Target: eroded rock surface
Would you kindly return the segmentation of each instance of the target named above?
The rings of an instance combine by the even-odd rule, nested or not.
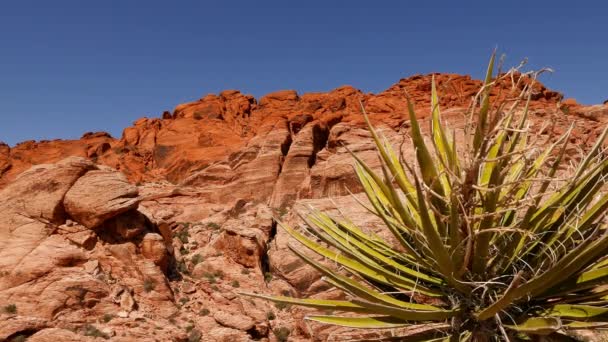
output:
[[[57,341],[277,341],[277,334],[289,334],[289,341],[336,341],[352,338],[373,338],[377,335],[312,324],[302,319],[310,310],[286,306],[276,306],[264,300],[239,295],[243,292],[334,299],[343,297],[287,248],[295,244],[277,225],[277,218],[295,226],[301,221],[294,212],[305,212],[309,206],[337,215],[345,215],[362,227],[384,235],[379,222],[365,212],[350,194],[365,202],[352,168],[351,151],[373,168],[380,167],[371,136],[363,124],[359,103],[363,103],[378,132],[410,159],[414,153],[407,139],[408,124],[404,90],[415,100],[424,132],[428,132],[431,75],[406,78],[379,94],[365,94],[353,87],[341,87],[327,93],[298,94],[294,91],[279,91],[257,99],[236,91],[227,91],[179,106],[157,118],[139,119],[117,140],[105,133],[86,133],[80,140],[27,142],[11,147],[0,143],[0,336],[0,340]],[[577,122],[570,141],[579,148],[589,146],[607,123],[608,105],[584,106],[536,84],[530,112],[533,127],[545,138],[565,132],[571,122]],[[445,120],[454,128],[461,129],[465,122],[464,111],[481,83],[466,76],[436,74]],[[506,84],[492,96],[508,96],[511,86]]]

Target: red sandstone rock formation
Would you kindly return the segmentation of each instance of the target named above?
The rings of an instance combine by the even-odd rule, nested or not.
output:
[[[345,214],[363,227],[376,230],[379,224],[358,206],[348,192],[360,192],[346,147],[374,166],[379,162],[359,111],[362,102],[375,125],[393,144],[400,145],[408,128],[405,93],[415,101],[419,117],[428,116],[431,75],[406,78],[379,94],[365,94],[351,87],[341,87],[330,92],[298,95],[295,91],[279,91],[257,100],[237,91],[227,91],[182,105],[158,119],[140,119],[117,140],[104,133],[86,133],[79,141],[27,141],[12,148],[0,143],[0,340],[29,335],[31,341],[93,341],[95,334],[119,341],[184,341],[202,334],[201,341],[272,341],[274,328],[290,328],[292,341],[324,341],[330,338],[345,338],[346,330],[303,323],[304,308],[277,308],[267,302],[239,296],[238,291],[334,298],[341,295],[320,279],[318,274],[287,249],[290,239],[276,224],[273,215],[294,223],[299,219],[286,208],[305,210],[307,204],[337,214]],[[608,105],[582,106],[537,83],[531,105],[531,122],[546,135],[564,132],[573,121],[577,123],[571,139],[579,148],[591,143],[607,121]],[[468,77],[456,75],[435,75],[446,120],[454,127],[461,127],[465,121],[463,114],[481,83]],[[506,81],[492,93],[494,97],[509,98],[524,82],[514,88]],[[402,151],[407,159],[413,152],[406,142]]]

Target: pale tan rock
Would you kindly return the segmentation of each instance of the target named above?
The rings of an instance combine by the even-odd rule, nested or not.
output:
[[[45,320],[37,318],[24,316],[15,316],[9,317],[6,315],[0,315],[0,342],[5,340],[12,335],[17,334],[20,332],[26,332],[32,330],[39,330],[44,328],[48,326],[49,322]]]
[[[294,137],[282,166],[281,173],[278,179],[270,202],[270,206],[276,208],[280,208],[291,205],[298,198],[299,190],[305,187],[304,183],[310,175],[310,168],[316,163],[317,153],[325,147],[328,135],[328,129],[325,125],[317,123],[312,123],[302,127]]]
[[[16,180],[1,191],[0,204],[2,211],[0,218],[0,234],[6,233],[19,225],[22,219],[7,212],[19,213],[23,216],[34,218],[39,218],[56,223],[63,223],[66,217],[62,202],[65,195],[79,177],[89,170],[93,169],[94,165],[86,159],[74,157],[70,157],[56,164],[43,164],[35,166],[18,176]],[[0,240],[7,240],[1,234]]]
[[[128,312],[130,312],[134,310],[136,305],[135,301],[129,290],[123,290],[120,299],[120,307],[123,311]]]
[[[139,201],[137,188],[129,183],[125,176],[115,171],[101,170],[93,170],[78,179],[65,195],[64,203],[67,213],[78,222],[89,228],[93,228],[99,225],[105,221],[117,215],[137,207]]]
[[[254,326],[255,322],[250,318],[246,316],[234,313],[230,313],[222,311],[216,311],[213,316],[216,321],[221,325],[227,327],[243,331],[249,330]]]
[[[251,340],[246,333],[242,331],[226,327],[219,327],[211,330],[206,334],[204,335],[205,341],[214,342],[248,342]]]
[[[162,236],[156,233],[147,233],[144,237],[141,243],[141,252],[144,257],[151,260],[162,269],[166,270],[168,263],[168,259],[169,255]]]
[[[27,339],[28,342],[57,342],[61,341],[72,342],[82,342],[95,341],[95,339],[91,337],[84,336],[80,334],[75,333],[69,330],[57,328],[49,328],[38,331]]]

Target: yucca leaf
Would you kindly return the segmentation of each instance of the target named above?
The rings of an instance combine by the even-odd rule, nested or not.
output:
[[[487,70],[483,86],[482,87],[483,91],[483,95],[481,105],[478,116],[478,121],[476,127],[473,143],[474,154],[477,154],[481,147],[482,143],[485,138],[486,131],[487,127],[488,115],[490,104],[490,83],[492,79],[493,69],[494,68],[496,52],[494,51],[491,56],[490,60],[488,64]]]
[[[239,293],[242,295],[268,300],[277,303],[289,304],[313,308],[321,310],[333,310],[337,311],[361,313],[372,314],[377,313],[370,309],[348,301],[338,300],[310,299],[304,299],[281,296],[270,296],[252,293]]]
[[[584,290],[598,286],[596,285],[608,284],[608,267],[601,267],[603,268],[592,269],[588,271],[580,273],[577,278],[570,278],[562,283],[559,287],[555,287],[551,290],[547,291],[547,297],[557,297]]]
[[[595,142],[592,148],[586,154],[584,158],[579,165],[576,172],[573,177],[575,179],[582,175],[587,169],[592,160],[598,156],[601,150],[603,150],[603,144],[606,139],[608,135],[608,125],[602,133]]]
[[[588,305],[561,304],[557,304],[551,308],[545,313],[546,315],[564,318],[583,319],[587,319],[592,318],[594,321],[601,317],[603,319],[608,318],[608,308],[604,307],[599,307]]]
[[[412,342],[433,342],[446,341],[447,336],[446,335],[452,327],[448,324],[438,323],[430,323],[426,324],[417,324],[410,327],[402,328],[397,329],[390,334],[390,336],[375,338],[368,337],[364,339],[355,339],[357,340],[346,339],[350,342],[405,342],[403,341]]]
[[[395,176],[397,182],[407,196],[408,194],[413,192],[413,185],[408,181],[404,171],[389,144],[383,144],[370,122],[365,110],[362,106],[362,111],[366,124],[367,124],[381,158],[388,167],[393,175]],[[361,160],[355,156],[356,160],[363,165],[368,173],[373,174],[373,171]],[[377,183],[381,183],[381,178],[376,176],[374,179]],[[411,198],[409,202],[414,202]]]
[[[416,183],[417,195],[419,204],[422,229],[430,250],[434,258],[435,263],[440,271],[446,279],[449,284],[462,291],[468,291],[469,287],[463,283],[459,282],[452,260],[438,233],[437,228],[433,224],[428,213],[429,211],[420,183],[416,177]]]
[[[424,311],[416,311],[408,309],[389,306],[367,301],[357,300],[353,300],[353,303],[377,313],[390,316],[409,321],[442,321],[455,316],[459,312],[455,310],[446,310]]]
[[[536,335],[549,335],[556,332],[562,328],[562,324],[561,320],[557,317],[534,317],[530,318],[523,322],[515,325],[503,325],[512,330],[517,331],[522,333],[526,333]]]
[[[512,200],[519,201],[523,199],[527,194],[532,185],[531,179],[535,178],[545,164],[548,158],[553,152],[557,146],[561,145],[557,155],[550,167],[546,179],[541,182],[537,193],[544,194],[551,182],[558,168],[565,153],[572,127],[571,126],[567,133],[565,134],[536,158],[526,173],[526,177],[519,182],[518,188]],[[492,269],[506,271],[513,262],[516,256],[521,256],[520,253],[525,246],[528,236],[520,234],[504,234],[504,239],[501,243],[505,243],[504,254],[499,256],[495,261],[501,261]],[[520,221],[514,223],[516,210],[511,211],[506,214],[503,219],[503,226],[509,226],[513,224],[523,231],[535,231],[535,229],[531,229],[530,221],[538,208],[542,199],[539,195],[528,208]]]
[[[372,263],[375,265],[374,269],[388,266],[392,266],[398,273],[402,273],[417,279],[437,284],[442,284],[441,280],[429,276],[421,272],[414,270],[396,262],[391,259],[386,257],[380,253],[354,238],[350,238],[347,236],[343,236],[337,226],[330,220],[321,218],[318,214],[309,216],[309,222],[327,234],[333,241],[326,241],[353,258],[366,263],[370,267]]]
[[[390,286],[394,286],[428,295],[435,295],[437,294],[421,284],[415,279],[406,278],[381,267],[377,267],[372,264],[366,264],[324,247],[308,238],[302,234],[287,225],[281,223],[280,226],[292,237],[312,251],[326,258],[342,265],[351,271],[365,277]]]
[[[577,264],[588,259],[590,255],[598,252],[597,246],[602,244],[604,239],[600,239],[592,242],[591,238],[586,240],[560,259],[553,265],[540,275],[520,285],[519,277],[515,277],[512,283],[502,296],[492,304],[478,313],[477,316],[480,320],[488,319],[514,302],[525,296],[532,296],[539,295],[551,288],[561,283],[560,279],[566,279],[579,269],[583,268],[584,264]]]
[[[328,278],[326,281],[352,295],[356,297],[365,299],[371,301],[380,302],[389,305],[420,310],[439,310],[439,308],[431,305],[406,302],[397,299],[391,296],[380,293],[365,286],[354,280],[339,274],[333,271],[310,258],[291,246],[288,247],[303,260]]]
[[[360,317],[325,316],[323,315],[314,315],[312,316],[307,316],[305,319],[322,323],[346,327],[364,329],[382,329],[406,327],[412,325],[410,322],[407,322],[391,316]]]
[[[411,235],[413,240],[417,245],[420,250],[424,251],[424,247],[420,239],[415,233],[415,230],[412,234],[406,229],[402,229],[398,222],[393,218],[386,214],[385,209],[382,205],[379,198],[374,190],[373,182],[361,168],[357,168],[356,171],[362,186],[370,202],[375,209],[375,214],[383,220],[387,227],[400,244],[402,248],[406,250],[407,253],[415,258],[419,262],[428,268],[429,265],[421,254],[417,252],[416,248],[412,246],[406,237]],[[409,227],[409,229],[417,229],[416,225],[413,222],[414,227]]]
[[[432,137],[439,156],[445,164],[450,170],[452,172],[458,173],[457,164],[457,159],[452,158],[454,155],[452,151],[453,147],[447,137],[440,119],[440,115],[439,100],[436,88],[436,84],[434,74],[432,78],[431,105]]]
[[[410,129],[412,141],[418,163],[418,167],[421,172],[422,178],[424,183],[435,191],[440,195],[444,194],[443,189],[439,183],[439,177],[435,163],[430,153],[423,136],[411,100],[406,96],[411,128]]]

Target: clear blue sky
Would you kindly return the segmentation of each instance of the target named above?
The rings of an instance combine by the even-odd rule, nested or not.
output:
[[[399,79],[416,73],[453,72],[480,77],[489,54],[494,47],[506,54],[508,65],[515,65],[524,57],[529,57],[531,67],[549,66],[557,72],[543,78],[545,84],[585,103],[599,103],[608,98],[608,10],[605,1],[346,1],[212,1],[46,0],[34,1],[3,1],[0,5],[0,140],[10,144],[29,139],[78,138],[83,132],[104,130],[119,138],[123,129],[142,116],[156,117],[178,104],[226,89],[238,89],[257,96],[280,89],[295,89],[299,91],[326,91],[347,83],[365,91],[377,92],[389,87]]]

